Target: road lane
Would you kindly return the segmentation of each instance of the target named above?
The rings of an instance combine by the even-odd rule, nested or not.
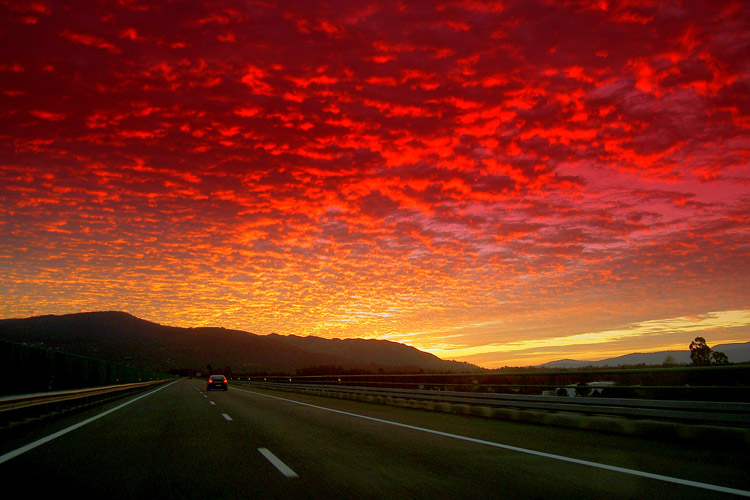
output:
[[[620,467],[608,464],[579,459],[567,456],[553,454],[541,451],[504,444],[436,430],[424,427],[405,424],[398,422],[368,416],[363,414],[333,409],[315,404],[303,402],[268,394],[256,393],[275,400],[289,402],[323,411],[339,414],[424,433],[447,438],[470,442],[486,446],[508,450],[519,453],[561,462],[580,465],[637,477],[651,479],[694,488],[742,496],[750,497],[750,491],[741,490],[693,480],[680,478]]]
[[[147,397],[163,389],[168,386],[160,386],[160,387],[122,403],[115,407],[97,414],[84,420],[66,427],[60,430],[33,441],[23,446],[14,449],[0,456],[0,464],[4,463],[33,449],[43,445],[88,424],[122,408],[142,398]]]
[[[725,495],[638,477],[624,477],[621,473],[600,471],[574,464],[561,464],[542,457],[531,457],[468,443],[460,443],[434,436],[424,437],[409,429],[398,429],[373,421],[353,422],[351,417],[284,402],[269,403],[246,391],[250,408],[246,415],[256,427],[270,433],[279,428],[285,430],[267,437],[287,453],[296,453],[301,466],[292,466],[303,476],[308,473],[320,477],[344,490],[377,492],[371,498],[380,498],[406,491],[410,497],[441,497],[447,492],[458,498],[504,491],[504,498],[559,495],[581,498],[626,498],[659,494],[660,498],[721,498]],[[505,440],[514,445],[528,448],[529,444],[543,451],[616,466],[693,480],[719,479],[719,484],[746,490],[748,481],[743,469],[747,456],[744,452],[724,453],[625,437],[604,435],[577,430],[546,428],[539,426],[432,413],[309,396],[267,393],[348,411],[353,408],[379,418],[397,418],[406,423],[422,426],[425,422],[439,430],[491,441]],[[224,404],[234,404],[238,413],[243,410],[234,398]]]
[[[151,396],[133,403],[0,465],[0,477],[7,492],[18,486],[29,496],[66,495],[87,498],[179,498],[189,499],[257,497],[256,491],[272,491],[275,498],[300,498],[302,490],[294,485],[274,484],[288,482],[279,473],[270,474],[271,465],[256,449],[260,446],[251,433],[245,433],[242,440],[237,440],[233,424],[222,417],[220,408],[212,407],[188,381],[181,381]],[[0,452],[7,453],[5,439]]]
[[[745,469],[747,451],[700,450],[687,445],[667,445],[649,440],[434,413],[316,397],[267,392],[273,399],[233,383],[228,392],[205,392],[205,382],[198,380],[183,380],[153,395],[139,400],[0,465],[0,476],[6,485],[21,484],[27,493],[56,494],[70,492],[85,496],[175,498],[436,498],[725,498],[741,498],[588,467],[450,438],[301,405],[290,400],[458,435],[649,472],[706,481],[741,489],[750,489]],[[0,455],[39,436],[39,428],[0,443]],[[294,474],[287,475],[260,450],[266,450]],[[78,416],[78,422],[91,415]]]

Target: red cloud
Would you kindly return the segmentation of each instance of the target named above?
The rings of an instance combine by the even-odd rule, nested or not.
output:
[[[89,46],[91,46],[104,49],[112,53],[118,54],[122,51],[119,48],[103,39],[93,35],[73,32],[65,29],[60,35],[74,42]]]
[[[123,296],[134,290],[133,310],[172,310],[184,300],[210,308],[249,304],[248,293],[260,306],[231,320],[244,328],[301,330],[333,334],[326,326],[346,316],[348,297],[356,294],[373,310],[387,311],[396,320],[352,320],[352,335],[422,330],[422,320],[443,331],[459,323],[497,320],[501,302],[514,311],[576,309],[584,292],[636,301],[667,288],[697,309],[736,306],[730,293],[708,306],[712,288],[703,272],[726,290],[736,290],[743,264],[724,254],[738,251],[747,235],[748,135],[748,15],[743,2],[680,5],[567,2],[483,2],[307,6],[247,4],[230,0],[215,8],[200,4],[140,3],[6,6],[0,71],[3,83],[0,132],[7,145],[0,161],[2,229],[13,238],[0,242],[0,250],[20,283],[51,282],[46,262],[81,271],[81,282],[70,285],[71,294],[108,274],[118,277]],[[174,278],[193,284],[166,301],[133,283],[151,278],[160,291]],[[0,312],[19,307],[31,307],[20,294],[0,304]],[[75,303],[100,305],[93,291]],[[270,305],[279,303],[296,313],[270,313]],[[36,251],[20,255],[14,247],[36,247]],[[215,275],[251,278],[225,282]],[[44,303],[42,292],[27,296]],[[136,254],[143,264],[130,269]],[[98,259],[101,274],[88,264]]]

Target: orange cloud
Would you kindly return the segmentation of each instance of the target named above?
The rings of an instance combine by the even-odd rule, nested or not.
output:
[[[171,3],[108,5],[95,14],[87,2],[71,2],[66,9],[51,9],[40,3],[3,5],[3,85],[0,132],[7,145],[0,157],[0,316],[117,308],[170,324],[217,324],[254,331],[402,339],[437,352],[481,353],[482,363],[500,363],[487,345],[534,346],[536,355],[553,340],[664,318],[746,309],[748,147],[747,36],[743,2],[682,6],[679,15],[658,5],[475,1],[452,5],[392,4],[289,9],[272,4],[181,7]],[[674,337],[641,334],[637,338],[609,340],[613,349],[674,344]],[[607,346],[580,344],[581,348],[603,352]],[[515,349],[522,361],[532,356]]]

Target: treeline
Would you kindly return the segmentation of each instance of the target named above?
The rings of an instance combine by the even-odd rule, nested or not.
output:
[[[125,365],[118,364],[98,359],[75,355],[58,351],[0,340],[0,362],[5,369],[5,374],[0,382],[0,395],[23,394],[94,387],[168,378],[168,375]]]
[[[414,374],[442,374],[465,373],[468,371],[439,370],[427,370],[413,366],[381,366],[373,363],[368,366],[362,367],[345,368],[337,365],[320,365],[301,368],[295,371],[295,376],[347,375],[391,375]]]

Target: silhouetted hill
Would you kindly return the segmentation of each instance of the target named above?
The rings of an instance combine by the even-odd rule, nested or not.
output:
[[[210,364],[217,371],[229,366],[236,373],[286,372],[293,373],[299,369],[317,366],[336,366],[345,369],[357,369],[395,371],[477,371],[481,369],[473,365],[442,360],[433,355],[402,344],[386,341],[353,339],[347,340],[275,335],[258,335],[242,331],[220,328],[185,328],[165,326],[143,320],[124,312],[93,312],[55,316],[51,315],[19,319],[0,320],[0,339],[39,346],[120,363],[127,362],[136,366],[159,371],[187,368],[203,370]]]
[[[351,360],[362,359],[362,355],[366,355],[367,363],[382,366],[400,367],[404,368],[409,367],[433,371],[445,370],[458,371],[478,370],[477,366],[443,360],[434,355],[419,350],[413,347],[394,342],[370,339],[328,339],[312,336],[303,337],[294,335],[284,336],[273,334],[268,336],[276,339],[285,344],[322,356],[341,357]]]
[[[539,366],[546,368],[563,368],[602,367],[634,366],[639,365],[663,365],[668,358],[672,364],[691,364],[690,351],[687,349],[683,351],[664,351],[649,353],[633,353],[613,358],[609,358],[597,361],[582,361],[566,359],[546,363]],[[711,347],[713,351],[723,352],[732,363],[750,362],[750,342],[746,343],[722,344]]]

